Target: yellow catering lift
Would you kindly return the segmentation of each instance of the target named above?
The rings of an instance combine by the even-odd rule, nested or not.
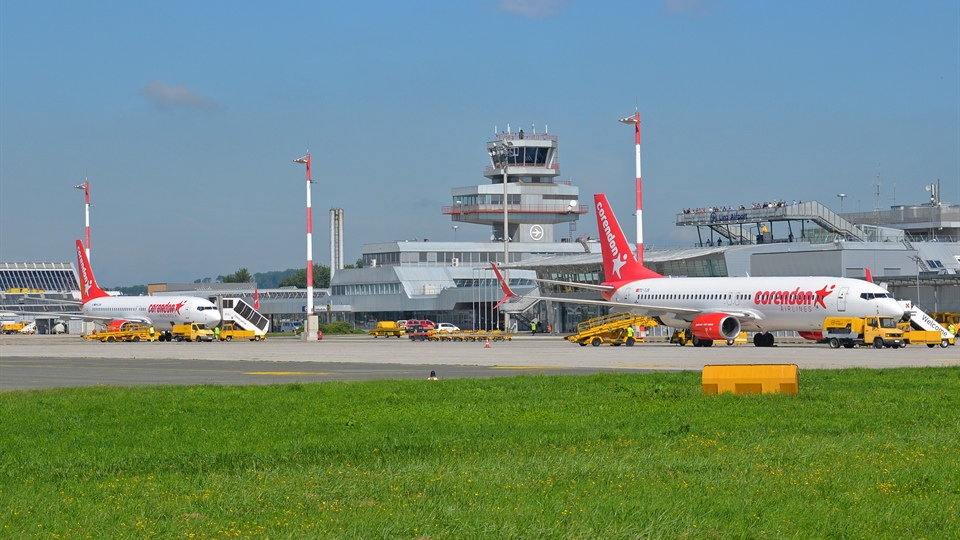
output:
[[[587,320],[578,325],[577,333],[565,337],[568,341],[584,346],[588,345],[599,346],[604,343],[615,346],[625,345],[630,346],[637,342],[645,342],[644,336],[639,332],[632,337],[628,336],[628,327],[643,328],[657,325],[656,321],[651,318],[630,313],[615,313]]]

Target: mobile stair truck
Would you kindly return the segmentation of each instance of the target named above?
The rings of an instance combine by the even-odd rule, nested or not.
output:
[[[265,338],[253,330],[249,330],[242,328],[233,321],[222,322],[219,337],[221,341],[245,340],[254,341],[260,341]]]
[[[851,348],[858,346],[871,345],[877,349],[888,347],[896,349],[903,345],[903,333],[897,326],[897,320],[892,317],[882,316],[872,316],[863,318],[849,317],[826,317],[823,326],[823,339],[830,347],[835,349],[840,347]]]
[[[904,344],[925,344],[931,348],[937,345],[944,348],[955,344],[955,337],[935,319],[908,301],[901,301],[905,311],[905,318],[910,317],[907,321],[899,323],[899,326],[904,333]]]

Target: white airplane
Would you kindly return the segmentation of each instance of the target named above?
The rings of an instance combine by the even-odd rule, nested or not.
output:
[[[643,267],[643,245],[638,245],[638,255],[634,255],[604,194],[597,194],[594,198],[602,251],[605,280],[600,286],[538,279],[542,282],[599,290],[606,301],[594,301],[542,297],[541,300],[605,305],[657,318],[666,326],[692,330],[694,346],[711,346],[715,340],[731,341],[742,331],[754,332],[754,346],[767,347],[774,345],[773,331],[797,331],[803,338],[820,340],[825,317],[860,317],[885,314],[900,319],[905,311],[891,294],[872,282],[868,271],[866,280],[831,277],[731,277],[667,278]],[[518,297],[504,281],[497,267],[493,265],[506,298]]]
[[[216,305],[206,299],[192,296],[111,296],[98,287],[81,241],[77,240],[77,249],[78,271],[81,283],[81,314],[84,319],[106,322],[111,326],[116,326],[126,321],[146,323],[152,325],[159,331],[171,330],[174,324],[202,323],[211,327],[220,323],[221,317]]]

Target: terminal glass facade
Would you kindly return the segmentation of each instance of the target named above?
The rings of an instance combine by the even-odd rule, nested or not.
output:
[[[76,291],[80,289],[75,273],[71,265],[64,265],[60,267],[43,268],[29,267],[29,263],[5,263],[0,268],[0,289],[9,292],[22,292],[18,289],[28,289],[55,292],[65,292]]]

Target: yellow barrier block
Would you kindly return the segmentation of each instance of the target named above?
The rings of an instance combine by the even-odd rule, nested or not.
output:
[[[717,394],[723,392],[732,392],[737,394],[784,393],[792,395],[797,395],[799,388],[798,371],[798,365],[772,364],[756,364],[754,365],[708,365],[703,368],[702,377],[702,386],[704,394]]]

